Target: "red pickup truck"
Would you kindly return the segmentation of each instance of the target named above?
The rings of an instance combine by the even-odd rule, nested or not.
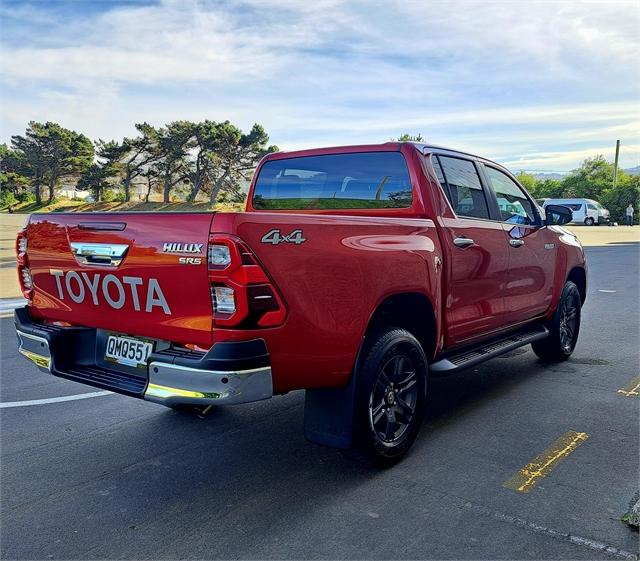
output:
[[[50,374],[172,407],[223,405],[257,401],[294,390],[305,389],[305,436],[314,443],[354,450],[381,464],[390,464],[401,458],[415,440],[423,418],[428,376],[450,374],[530,343],[541,360],[567,360],[576,343],[586,291],[586,261],[580,242],[561,225],[571,220],[571,210],[554,205],[542,210],[507,170],[486,158],[422,143],[392,143],[272,153],[259,164],[250,188],[246,212],[34,214],[17,239],[18,276],[28,305],[14,313],[20,352]]]

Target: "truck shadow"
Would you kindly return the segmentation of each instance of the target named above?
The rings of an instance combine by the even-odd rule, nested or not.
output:
[[[515,389],[518,384],[545,370],[548,367],[539,361],[528,347],[523,347],[473,368],[450,376],[440,377],[432,377],[429,381],[427,404],[426,423],[435,427],[441,422],[447,422],[451,417],[455,417],[485,406],[487,402]],[[571,372],[570,363],[559,367]]]

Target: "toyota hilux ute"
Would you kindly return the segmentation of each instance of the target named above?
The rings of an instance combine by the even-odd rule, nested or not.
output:
[[[315,443],[351,450],[380,464],[392,464],[405,454],[417,436],[424,413],[428,376],[451,374],[529,343],[543,361],[565,361],[577,342],[588,271],[580,242],[561,225],[571,220],[571,210],[550,204],[543,211],[509,171],[486,158],[426,144],[392,142],[387,144],[328,148],[270,154],[261,161],[252,180],[245,213],[57,213],[32,215],[16,241],[19,282],[29,304],[14,313],[20,352],[44,371],[60,377],[176,408],[246,403],[305,389],[304,435]]]

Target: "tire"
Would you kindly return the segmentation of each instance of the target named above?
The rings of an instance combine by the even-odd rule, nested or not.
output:
[[[577,286],[569,280],[564,287],[558,305],[551,322],[549,336],[532,344],[533,351],[539,358],[546,362],[561,362],[567,360],[573,352],[578,338],[581,318],[581,298]]]
[[[378,331],[370,337],[356,371],[353,435],[353,448],[348,457],[363,458],[381,467],[388,467],[398,462],[408,451],[418,435],[424,416],[428,367],[426,356],[418,340],[408,331],[398,328],[386,328]]]
[[[595,220],[591,217],[587,217],[584,222],[586,226],[592,226],[595,224]]]

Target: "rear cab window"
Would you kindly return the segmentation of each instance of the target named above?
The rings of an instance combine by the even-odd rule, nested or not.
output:
[[[490,219],[488,203],[475,165],[472,161],[459,158],[438,155],[431,158],[439,181],[445,189],[445,193],[453,209],[458,216],[486,219]]]
[[[364,209],[409,208],[412,204],[412,187],[408,169],[403,155],[399,152],[361,152],[357,153],[330,154],[269,160],[261,167],[255,183],[252,202],[254,208],[260,210]]]

